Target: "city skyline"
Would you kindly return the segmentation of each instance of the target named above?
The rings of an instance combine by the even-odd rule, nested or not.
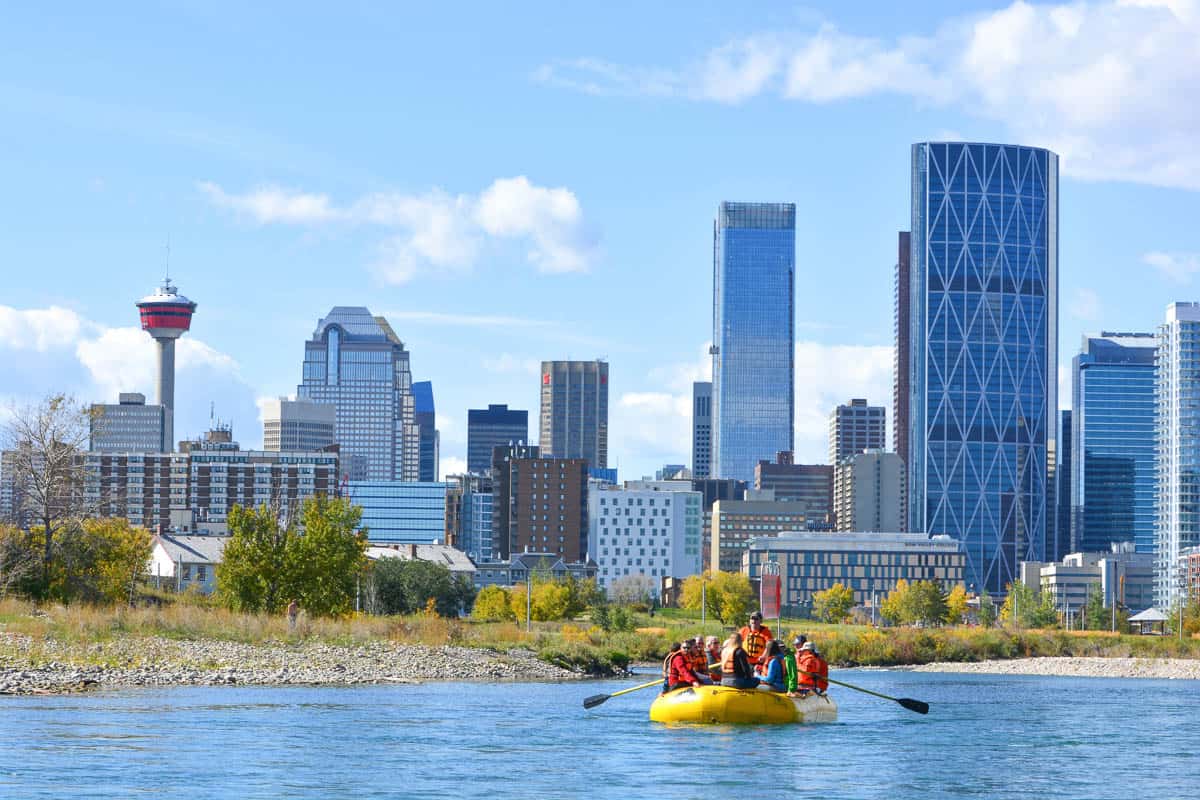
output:
[[[711,208],[726,198],[798,203],[796,461],[822,461],[828,412],[849,396],[888,406],[891,380],[891,275],[897,230],[908,229],[908,147],[929,138],[1001,141],[1048,147],[1063,155],[1060,353],[1069,353],[1084,332],[1152,329],[1166,303],[1193,297],[1200,245],[1190,223],[1200,211],[1196,170],[1173,149],[1170,133],[1188,129],[1178,114],[1161,112],[1172,73],[1195,56],[1169,36],[1149,50],[1129,44],[1195,25],[1154,7],[978,4],[898,9],[765,10],[751,20],[738,10],[701,2],[688,15],[642,8],[636,36],[616,26],[612,15],[580,9],[548,9],[541,33],[525,31],[494,9],[479,9],[477,22],[494,33],[472,59],[449,58],[448,33],[462,23],[441,9],[419,9],[400,26],[350,10],[336,18],[300,13],[283,33],[265,11],[240,9],[238,28],[198,10],[150,10],[125,23],[94,19],[88,36],[67,24],[55,35],[27,9],[9,15],[15,47],[0,55],[9,75],[1,111],[15,146],[2,209],[10,223],[2,257],[10,277],[0,311],[0,355],[15,368],[0,388],[6,406],[65,389],[82,402],[115,403],[120,390],[154,396],[152,341],[138,329],[129,302],[161,281],[171,241],[170,274],[203,308],[178,351],[176,440],[203,432],[212,402],[249,446],[258,446],[259,399],[294,393],[294,356],[288,349],[332,303],[367,306],[390,321],[436,386],[443,472],[459,471],[466,455],[466,410],[496,403],[533,410],[539,389],[530,380],[543,358],[605,358],[614,365],[609,463],[629,478],[690,459],[690,382],[708,378]],[[1065,95],[1032,96],[1019,77],[1033,68],[1047,87],[1078,73],[1071,96],[1108,96],[1101,117],[1081,116]],[[999,42],[1044,37],[1006,63],[979,47],[972,26],[987,25]],[[1146,79],[1116,86],[1079,70],[1103,53]],[[212,47],[165,47],[162,30],[201,30]],[[1087,36],[1046,24],[1054,13],[1069,11]],[[305,63],[283,54],[329,48],[333,58]],[[35,75],[27,68],[33,51],[61,53]],[[438,77],[397,89],[392,76],[406,71]],[[369,119],[351,137],[337,121],[355,113]],[[938,42],[937,56],[910,47],[905,35]],[[1120,19],[1120,48],[1100,21],[1108,14]],[[729,142],[740,143],[737,160],[708,157]],[[954,59],[966,53],[982,68],[965,76]],[[801,80],[791,63],[807,63],[820,81]],[[850,80],[862,64],[885,81]],[[159,65],[155,81],[143,77],[148,62]],[[1039,114],[1010,114],[1027,103]]]

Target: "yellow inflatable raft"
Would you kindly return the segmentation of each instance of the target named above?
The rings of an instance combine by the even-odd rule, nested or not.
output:
[[[812,695],[792,698],[780,693],[716,686],[678,689],[658,697],[650,707],[650,719],[657,722],[767,724],[830,722],[837,720],[837,704],[826,695]]]

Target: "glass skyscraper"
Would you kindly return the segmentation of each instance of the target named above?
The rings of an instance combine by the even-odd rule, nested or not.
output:
[[[418,430],[419,454],[418,480],[424,482],[438,481],[440,437],[436,428],[436,415],[432,383],[429,381],[413,382],[414,412],[414,419]]]
[[[1071,490],[1071,552],[1108,552],[1112,543],[1133,541],[1137,552],[1153,553],[1156,492],[1156,429],[1155,368],[1157,337],[1150,333],[1102,333],[1097,336],[1083,336],[1081,352],[1073,358]]]
[[[334,405],[336,410],[336,440],[340,447],[342,469],[353,480],[415,481],[419,478],[420,454],[409,355],[402,342],[383,317],[374,317],[366,307],[334,307],[328,315],[319,321],[312,338],[305,345],[302,381],[297,390],[298,399]]]
[[[528,411],[508,408],[507,404],[489,404],[486,409],[468,409],[468,445],[467,466],[468,472],[475,474],[483,474],[491,470],[494,447],[528,443]]]
[[[597,361],[543,361],[541,365],[541,389],[539,445],[544,458],[584,458],[592,468],[606,468],[608,448],[608,389],[609,363]]]
[[[1181,303],[1167,306],[1166,320],[1159,330],[1156,370],[1157,434],[1157,502],[1155,528],[1155,606],[1162,610],[1169,610],[1184,594],[1180,557],[1184,549],[1200,545],[1200,303]]]
[[[361,526],[367,530],[368,540],[374,544],[442,544],[445,536],[446,484],[440,482],[348,481],[349,501],[362,508]]]
[[[912,145],[909,494],[911,530],[960,538],[967,557],[966,583],[998,593],[1017,577],[1019,561],[1044,561],[1047,532],[1053,530],[1054,492],[1048,483],[1056,447],[1057,397],[1058,156],[1044,149],[1008,145],[928,142]]]
[[[714,223],[713,363],[712,370],[712,477],[752,481],[756,464],[761,460],[773,460],[778,452],[793,450],[794,398],[794,326],[795,204],[786,203],[752,203],[722,202]]]

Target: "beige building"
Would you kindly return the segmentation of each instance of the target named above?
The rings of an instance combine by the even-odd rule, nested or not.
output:
[[[765,499],[747,499],[743,500],[718,500],[713,504],[710,545],[710,564],[712,568],[732,572],[739,571],[747,540],[788,531],[805,530],[807,504],[800,502],[781,502]]]
[[[837,531],[898,531],[904,529],[905,466],[898,454],[877,450],[872,450],[844,458],[834,470],[834,511]]]

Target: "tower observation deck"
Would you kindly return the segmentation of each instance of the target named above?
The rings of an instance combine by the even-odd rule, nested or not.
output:
[[[167,277],[154,293],[145,297],[136,304],[139,311],[142,328],[153,337],[158,346],[158,367],[157,402],[164,407],[163,448],[164,452],[173,452],[175,448],[173,429],[175,350],[175,340],[188,331],[197,304],[180,294]]]

